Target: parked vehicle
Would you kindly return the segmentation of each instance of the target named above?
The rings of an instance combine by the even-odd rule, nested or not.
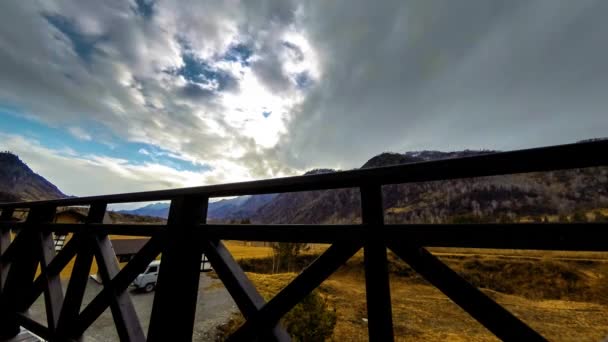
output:
[[[150,292],[154,290],[156,286],[157,281],[160,268],[161,260],[156,260],[151,262],[144,272],[138,275],[135,279],[132,284],[133,286],[146,292]],[[203,253],[201,261],[201,266],[200,271],[203,272],[211,271],[212,269],[210,264],[205,255]]]
[[[138,275],[132,284],[138,289],[142,289],[146,292],[150,292],[155,289],[158,277],[158,273],[160,269],[160,260],[156,260],[151,262],[144,272]]]

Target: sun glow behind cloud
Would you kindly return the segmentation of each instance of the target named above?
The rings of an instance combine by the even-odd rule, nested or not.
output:
[[[25,144],[36,144],[46,152],[95,165],[121,179],[143,177],[140,184],[181,186],[291,175],[316,167],[358,167],[373,155],[387,150],[487,148],[510,149],[569,142],[595,136],[605,136],[607,97],[601,92],[608,84],[605,62],[608,58],[606,44],[608,2],[585,0],[579,1],[475,0],[448,2],[441,0],[383,1],[381,5],[367,1],[190,1],[67,1],[8,1],[0,14],[0,131]],[[54,172],[58,183],[69,184],[74,177],[67,165],[64,172]],[[91,192],[91,187],[79,190],[68,185],[67,191],[78,195]],[[27,153],[30,164],[46,158]]]

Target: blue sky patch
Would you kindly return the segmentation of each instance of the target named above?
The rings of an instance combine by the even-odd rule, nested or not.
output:
[[[137,7],[135,12],[139,14],[143,17],[147,19],[152,17],[154,14],[155,9],[154,8],[155,4],[155,0],[135,0]]]
[[[230,46],[224,55],[219,59],[236,62],[240,62],[244,66],[250,66],[249,58],[253,55],[253,51],[251,47],[242,43]]]
[[[269,111],[265,111],[261,114],[266,118],[268,118],[271,114],[273,112]]]
[[[148,162],[160,164],[178,170],[198,172],[211,171],[211,166],[207,164],[197,164],[180,159],[169,151],[153,145],[126,141],[113,135],[104,127],[91,121],[81,128],[93,136],[92,140],[81,140],[68,133],[66,129],[50,127],[40,122],[25,118],[19,111],[9,107],[0,105],[0,120],[2,124],[0,128],[0,133],[19,135],[27,139],[37,140],[44,147],[61,152],[67,155],[69,150],[73,151],[81,156],[94,155],[128,160],[130,164],[141,165]],[[106,136],[108,141],[96,140],[95,136]],[[144,149],[148,154],[141,153]]]
[[[201,85],[206,88],[213,89],[219,91],[233,89],[238,86],[238,81],[228,72],[214,67],[204,60],[198,58],[190,52],[187,52],[182,54],[184,65],[173,72],[182,76],[190,82]]]
[[[307,89],[312,86],[314,82],[309,73],[307,72],[303,72],[298,74],[295,76],[295,81],[298,88],[303,89]]]

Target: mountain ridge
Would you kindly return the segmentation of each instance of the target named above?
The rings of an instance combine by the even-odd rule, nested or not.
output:
[[[593,168],[522,174],[383,186],[385,217],[386,223],[449,223],[461,217],[488,222],[512,220],[516,217],[545,217],[549,215],[559,215],[578,210],[587,211],[598,208],[608,208],[608,167]],[[208,219],[217,222],[236,222],[247,220],[256,223],[268,223],[281,224],[302,223],[315,224],[360,223],[360,197],[358,189],[336,189],[332,190],[245,196],[222,199],[208,204]],[[67,197],[55,186],[33,171],[14,154],[5,152],[0,154],[0,201],[38,200]],[[361,169],[452,158],[465,157],[497,152],[492,150],[468,150],[447,152],[427,150],[401,153],[386,152],[372,157],[362,165]],[[169,203],[153,203],[137,209],[117,211],[121,213],[167,218],[169,210]],[[339,171],[331,169],[313,169],[303,175],[311,175]]]
[[[382,186],[386,223],[448,223],[460,220],[470,221],[501,222],[524,218],[540,219],[549,216],[566,215],[575,211],[586,211],[608,207],[608,167],[592,168],[498,176]],[[329,224],[360,223],[360,197],[358,189],[335,189],[335,190],[282,193],[251,216],[252,223],[315,224]],[[382,153],[369,159],[361,168],[369,168],[472,156],[500,152],[491,150],[464,150],[451,152],[431,151],[418,151],[402,153]]]
[[[46,200],[63,198],[68,197],[53,184],[40,175],[36,173],[16,155],[10,152],[0,152],[0,202],[28,201],[37,200]]]

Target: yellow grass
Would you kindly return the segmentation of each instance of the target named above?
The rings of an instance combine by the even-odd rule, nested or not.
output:
[[[262,258],[268,257],[272,255],[272,248],[267,246],[247,246],[244,242],[240,241],[225,241],[224,243],[235,259]]]
[[[531,250],[496,249],[468,248],[457,248],[433,247],[428,249],[435,254],[441,256],[473,256],[475,255],[484,256],[529,259],[546,259],[569,260],[588,260],[608,262],[608,252],[592,252],[586,251],[582,252],[576,251],[553,251]]]
[[[394,328],[397,341],[498,341],[495,337],[439,291],[431,286],[412,283],[398,277],[392,277],[391,282]],[[568,341],[598,341],[608,335],[608,307],[599,304],[558,300],[530,300],[521,297],[483,290],[488,294],[551,340]],[[361,275],[339,271],[323,283],[319,289],[320,293],[328,299],[328,303],[337,310],[338,318],[332,341],[367,341],[367,318],[364,279]],[[247,273],[265,297],[275,294],[293,278],[295,274],[280,274],[274,275]]]

